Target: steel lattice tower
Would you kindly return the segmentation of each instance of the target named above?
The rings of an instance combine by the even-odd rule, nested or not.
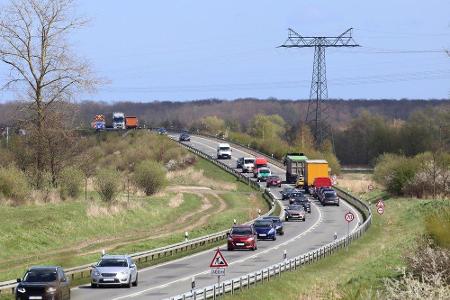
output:
[[[352,27],[340,35],[335,37],[304,37],[289,27],[288,38],[284,44],[279,47],[292,48],[301,48],[314,47],[314,60],[312,78],[310,93],[310,99],[308,103],[308,108],[306,116],[306,123],[310,125],[313,132],[314,139],[317,146],[321,145],[327,136],[328,132],[328,125],[326,119],[326,110],[325,101],[328,97],[328,93],[326,75],[326,71],[325,48],[330,47],[356,47],[360,46],[352,39]]]

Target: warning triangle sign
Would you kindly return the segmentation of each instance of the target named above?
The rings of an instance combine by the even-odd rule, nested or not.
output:
[[[211,260],[210,267],[213,268],[219,268],[228,267],[228,263],[227,262],[222,254],[219,249],[217,249],[212,261]]]

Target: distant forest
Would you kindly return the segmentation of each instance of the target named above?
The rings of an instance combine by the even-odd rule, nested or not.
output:
[[[240,99],[232,101],[211,99],[185,102],[156,102],[143,103],[125,102],[111,103],[87,101],[71,105],[74,111],[69,121],[73,128],[88,127],[96,113],[111,116],[112,112],[123,112],[127,115],[138,116],[141,126],[154,127],[193,128],[215,134],[226,131],[243,141],[252,139],[253,146],[281,157],[291,147],[296,147],[300,144],[305,149],[303,126],[309,101],[277,100]],[[374,165],[378,157],[384,153],[393,153],[411,156],[428,151],[435,151],[442,148],[446,150],[450,147],[450,100],[362,100],[327,100],[326,109],[327,120],[332,129],[332,150],[342,165]],[[17,125],[21,118],[20,103],[0,104],[0,127],[7,125]],[[258,132],[258,124],[265,124],[263,132]],[[267,137],[272,127],[272,141]]]
[[[231,101],[214,99],[182,102],[157,101],[147,103],[125,102],[112,103],[87,101],[75,104],[77,115],[76,121],[78,126],[82,124],[88,125],[95,114],[111,114],[116,111],[123,112],[127,115],[133,115],[138,117],[142,124],[150,126],[158,126],[173,124],[183,127],[188,127],[203,117],[215,115],[220,118],[231,122],[240,124],[243,128],[247,127],[252,117],[258,114],[280,115],[288,125],[293,126],[305,120],[308,103],[306,100],[280,100],[276,99],[262,100],[249,98]],[[362,100],[327,100],[327,109],[328,121],[336,130],[346,128],[351,120],[358,116],[364,110],[384,117],[389,120],[406,120],[413,113],[419,110],[441,107],[450,108],[450,100]],[[12,125],[21,116],[17,103],[0,104],[0,125]]]

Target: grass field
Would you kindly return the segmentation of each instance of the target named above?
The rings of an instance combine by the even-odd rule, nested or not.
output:
[[[375,299],[377,292],[383,292],[383,278],[393,278],[399,276],[405,266],[403,255],[413,250],[416,243],[416,238],[424,232],[424,219],[427,214],[441,210],[444,206],[448,209],[450,205],[450,201],[439,201],[408,199],[386,199],[385,214],[381,216],[375,213],[372,225],[363,237],[352,244],[348,252],[342,251],[325,259],[292,272],[286,273],[268,283],[237,294],[233,299],[350,299]]]
[[[123,201],[113,206],[103,205],[92,191],[89,198],[94,198],[94,202],[81,199],[64,202],[41,204],[32,204],[20,207],[2,206],[0,210],[0,281],[20,277],[28,266],[39,264],[51,264],[69,267],[90,263],[98,259],[101,249],[105,249],[109,253],[130,253],[147,250],[182,241],[186,230],[192,238],[226,229],[232,224],[233,220],[246,221],[256,216],[258,209],[267,210],[267,203],[249,187],[238,181],[232,176],[201,158],[192,168],[192,173],[184,176],[176,175],[166,190],[150,197],[140,196],[132,196],[130,202]],[[198,182],[192,182],[192,174],[196,174]]]

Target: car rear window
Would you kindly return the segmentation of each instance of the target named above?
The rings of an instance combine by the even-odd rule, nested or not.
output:
[[[250,164],[254,163],[254,160],[252,159],[248,159],[244,160],[244,163],[246,164]]]
[[[325,192],[325,197],[328,198],[333,198],[337,197],[337,194],[334,192]]]

